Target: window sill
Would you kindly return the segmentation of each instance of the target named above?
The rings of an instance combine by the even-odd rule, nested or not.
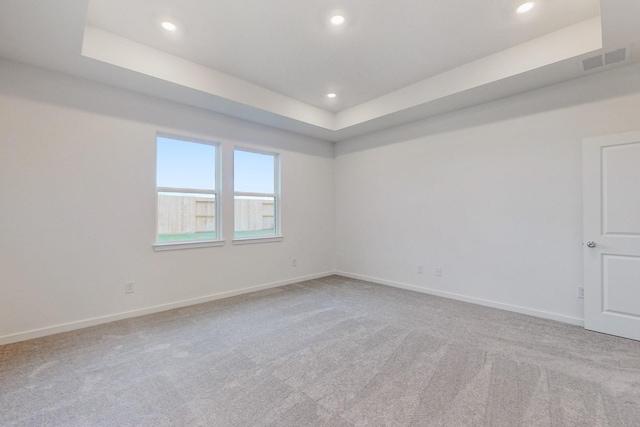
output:
[[[269,237],[255,237],[235,239],[233,240],[233,244],[235,245],[254,244],[263,243],[280,242],[284,240],[284,236],[271,236]]]
[[[226,242],[222,240],[210,241],[198,241],[186,242],[164,243],[157,243],[153,245],[153,250],[157,252],[178,250],[189,249],[194,249],[208,247],[218,247],[223,246]]]

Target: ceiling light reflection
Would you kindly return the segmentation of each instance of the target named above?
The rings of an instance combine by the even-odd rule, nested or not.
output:
[[[161,25],[165,30],[170,31],[175,31],[177,30],[177,26],[171,22],[165,21],[166,22],[162,22]]]
[[[524,3],[517,8],[516,11],[518,14],[522,14],[526,13],[530,11],[534,8],[535,4],[534,2],[527,2],[525,3]]]

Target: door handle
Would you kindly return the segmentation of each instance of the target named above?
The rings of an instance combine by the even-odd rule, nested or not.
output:
[[[596,247],[596,243],[593,241],[589,241],[586,243],[587,247],[591,248],[595,248]]]

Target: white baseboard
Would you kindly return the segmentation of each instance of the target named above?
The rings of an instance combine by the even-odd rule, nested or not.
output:
[[[426,294],[447,298],[494,308],[526,315],[557,321],[574,325],[584,327],[584,319],[539,310],[472,297],[459,294],[436,290],[382,279],[355,274],[340,271],[336,271],[335,274],[350,278],[362,280],[374,283],[413,291]]]
[[[309,280],[335,275],[339,275],[350,278],[362,280],[374,283],[475,304],[503,310],[561,322],[584,327],[584,320],[582,319],[534,309],[442,291],[356,274],[339,271],[331,271],[312,275],[230,291],[210,295],[141,309],[93,318],[7,335],[0,337],[0,345],[8,344],[107,323],[111,322],[184,307],[249,293],[278,287]]]
[[[77,321],[3,336],[0,336],[0,345],[8,344],[55,334],[84,328],[121,320],[198,304],[277,287],[283,286],[304,281],[330,276],[336,273],[331,271],[322,273],[260,285],[250,287],[237,290],[224,292],[191,299],[174,302],[141,309]]]

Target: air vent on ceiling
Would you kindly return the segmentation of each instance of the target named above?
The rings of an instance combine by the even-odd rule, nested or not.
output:
[[[605,53],[605,64],[608,65],[614,63],[621,62],[627,59],[626,56],[627,49],[623,48],[611,52]]]
[[[600,67],[604,65],[604,62],[603,55],[599,55],[597,56],[588,58],[583,60],[583,66],[585,71],[588,71],[592,69]]]
[[[629,49],[625,48],[621,48],[607,53],[587,58],[582,61],[583,65],[584,71],[589,71],[593,69],[607,65],[615,64],[624,61],[628,59],[628,55]]]

